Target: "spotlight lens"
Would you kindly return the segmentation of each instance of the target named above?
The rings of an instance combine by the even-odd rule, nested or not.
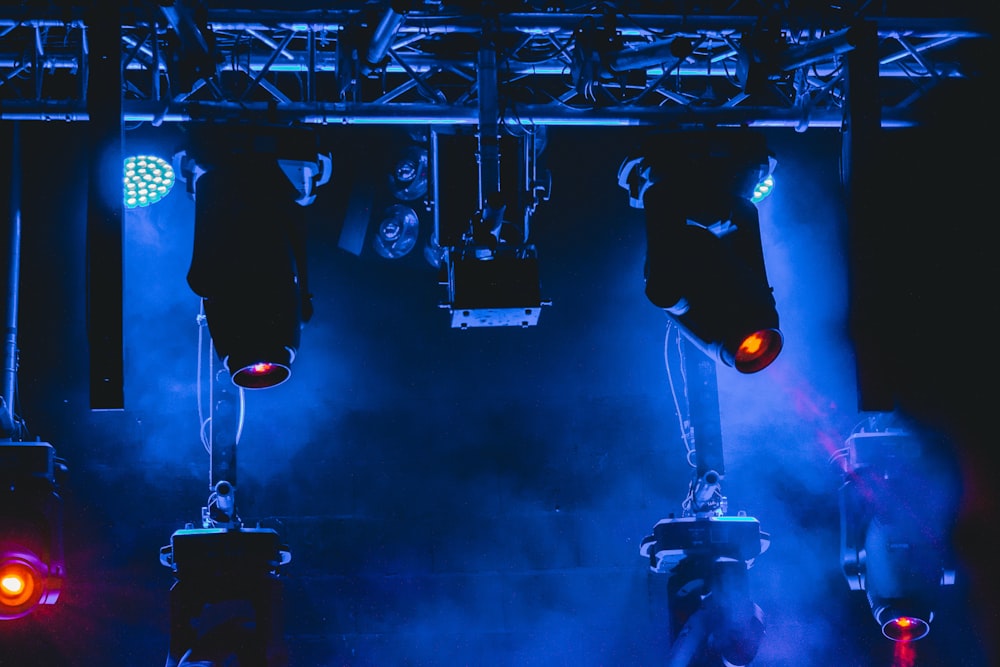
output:
[[[27,584],[25,582],[21,577],[16,574],[8,574],[0,582],[0,586],[7,595],[16,595],[22,592]]]
[[[909,616],[901,616],[890,620],[883,625],[882,630],[883,634],[890,639],[899,642],[909,642],[918,640],[929,634],[929,624],[920,618]]]
[[[35,606],[41,596],[41,583],[39,573],[27,564],[22,562],[15,561],[0,564],[0,618],[14,618],[26,613]]]
[[[290,369],[286,366],[281,364],[268,362],[258,362],[240,368],[232,374],[232,381],[238,386],[250,389],[260,389],[272,387],[282,383],[290,377]]]
[[[738,372],[749,374],[757,372],[764,369],[774,361],[782,349],[783,343],[782,334],[776,329],[764,329],[755,332],[744,338],[739,345],[734,356],[734,366]]]

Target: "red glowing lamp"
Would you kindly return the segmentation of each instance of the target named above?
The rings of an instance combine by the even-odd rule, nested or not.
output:
[[[291,376],[290,366],[284,364],[271,362],[255,362],[232,370],[232,381],[238,386],[249,389],[262,389],[276,386],[286,381]]]
[[[909,616],[899,616],[889,620],[883,624],[882,629],[883,634],[888,638],[894,641],[901,642],[910,642],[919,640],[926,636],[929,632],[929,624],[925,621],[917,617]]]
[[[49,576],[49,569],[31,550],[10,548],[0,558],[0,620],[9,620],[22,617],[30,613],[40,604],[53,604],[59,596],[61,579]]]
[[[734,355],[733,366],[737,371],[746,374],[755,373],[765,368],[775,360],[783,347],[783,337],[779,329],[771,328],[756,331],[744,338],[737,348]]]

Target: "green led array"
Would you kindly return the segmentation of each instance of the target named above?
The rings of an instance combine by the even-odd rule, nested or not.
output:
[[[754,190],[752,197],[752,202],[757,203],[761,201],[771,194],[774,186],[774,181],[773,176],[769,175],[757,184]]]
[[[126,158],[124,162],[124,205],[129,209],[148,206],[160,200],[169,193],[175,182],[175,176],[173,168],[169,163],[159,157],[147,155],[139,155]]]

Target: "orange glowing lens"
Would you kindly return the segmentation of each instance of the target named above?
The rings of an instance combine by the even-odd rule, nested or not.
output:
[[[261,389],[275,386],[284,382],[290,375],[290,369],[286,366],[279,363],[265,362],[256,362],[238,369],[232,376],[232,380],[236,385],[249,389]]]
[[[26,565],[18,563],[9,563],[0,569],[0,607],[12,608],[21,606],[33,597],[36,587],[36,573]]]
[[[901,616],[888,621],[882,628],[883,634],[888,638],[898,642],[910,642],[918,640],[927,635],[929,631],[929,624],[918,617]]]
[[[0,586],[7,595],[16,595],[24,589],[25,583],[22,578],[13,574],[11,574],[4,577],[0,582]]]
[[[765,368],[772,363],[781,351],[783,344],[782,334],[776,329],[762,329],[751,334],[744,338],[738,347],[734,356],[734,366],[740,373],[755,373]]]

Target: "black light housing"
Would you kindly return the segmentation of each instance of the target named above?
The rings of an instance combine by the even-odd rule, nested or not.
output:
[[[194,250],[187,280],[193,291],[203,298],[204,314],[217,353],[237,386],[249,389],[265,389],[287,381],[299,347],[302,326],[312,317],[312,306],[307,281],[304,207],[314,202],[313,188],[329,181],[329,161],[318,160],[313,134],[285,129],[215,127],[210,125],[191,128],[192,148],[175,156],[176,170],[188,183],[188,190],[195,200]]]
[[[930,448],[923,438],[902,429],[888,429],[881,431],[859,431],[846,439],[843,460],[844,484],[839,488],[841,524],[841,567],[851,589],[864,592],[874,618],[886,638],[902,643],[920,640],[928,634],[943,587],[954,584],[955,574],[938,514],[947,503],[931,508],[921,501],[934,477],[926,472],[934,467],[925,460],[930,457]]]
[[[215,664],[264,665],[277,664],[273,656],[283,653],[282,624],[283,592],[279,570],[291,561],[291,553],[273,529],[233,527],[229,528],[187,528],[175,531],[168,545],[160,549],[160,562],[174,572],[174,582],[170,590],[170,638],[166,667],[174,667],[189,664]]]
[[[754,660],[764,638],[765,626],[763,610],[751,599],[748,572],[755,559],[769,547],[771,536],[761,531],[757,518],[745,516],[672,517],[660,520],[654,527],[653,533],[643,539],[639,554],[648,559],[651,572],[668,574],[667,586],[671,633],[673,642],[665,665],[690,665],[698,652],[708,651],[732,667],[748,665]]]
[[[0,442],[0,479],[3,483],[0,493],[0,620],[12,620],[28,615],[41,605],[54,605],[59,597],[65,575],[62,528],[62,501],[59,495],[56,474],[61,468],[53,447],[47,443]]]
[[[298,291],[295,283],[277,286],[265,285],[246,285],[246,293],[220,293],[204,299],[204,306],[207,323],[218,355],[229,372],[234,384],[247,389],[262,389],[279,385],[289,379],[292,365],[300,342],[301,320]]]
[[[907,530],[874,516],[868,525],[865,538],[865,584],[866,594],[873,616],[886,638],[901,642],[916,641],[928,635],[934,615],[930,592],[937,588],[943,575],[939,568],[935,573],[933,553]]]
[[[629,191],[632,205],[645,210],[647,238],[645,277],[647,298],[663,310],[692,343],[711,357],[743,374],[757,373],[772,364],[784,345],[772,289],[768,282],[761,243],[758,211],[753,201],[754,189],[762,174],[771,172],[775,161],[758,134],[741,131],[701,131],[662,136],[649,143],[650,152],[642,157],[624,161],[618,183]]]

